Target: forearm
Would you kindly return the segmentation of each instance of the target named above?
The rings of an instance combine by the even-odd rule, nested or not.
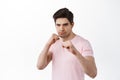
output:
[[[92,61],[90,61],[85,58],[80,55],[82,54],[78,54],[77,57],[79,61],[82,65],[84,72],[88,75],[93,78],[96,76],[96,68]]]
[[[50,52],[49,51],[50,46],[56,42],[59,38],[60,37],[55,34],[52,34],[52,35],[43,49],[40,54],[38,60],[37,65],[38,69],[42,69],[46,67],[48,63],[52,60],[52,53]]]
[[[37,66],[38,69],[42,69],[46,66],[47,62],[47,57],[50,46],[49,44],[46,44],[42,51],[41,52],[38,59]]]
[[[93,58],[88,60],[87,58],[83,57],[77,49],[73,46],[74,53],[76,57],[77,57],[83,68],[84,72],[90,76],[90,77],[94,78],[95,77],[97,72],[96,73],[97,69],[96,71],[96,66],[95,66]]]

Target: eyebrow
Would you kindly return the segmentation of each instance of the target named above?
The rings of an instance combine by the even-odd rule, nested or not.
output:
[[[65,24],[62,24],[63,25],[68,25],[68,23],[63,23]],[[61,24],[57,23],[55,24],[57,25],[61,25]]]
[[[64,23],[63,25],[68,25],[68,23]]]

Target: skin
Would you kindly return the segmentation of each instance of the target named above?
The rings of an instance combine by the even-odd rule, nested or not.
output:
[[[97,74],[97,70],[95,62],[94,57],[90,56],[83,57],[80,53],[78,50],[77,52],[77,50],[71,42],[70,40],[76,36],[73,32],[72,29],[74,25],[74,23],[70,23],[67,18],[60,18],[56,19],[55,25],[57,33],[58,33],[58,35],[56,34],[52,34],[52,35],[41,52],[41,53],[38,59],[37,68],[41,70],[45,68],[49,63],[52,59],[52,53],[50,52],[49,51],[50,46],[55,43],[58,39],[61,39],[63,41],[62,46],[62,47],[67,49],[69,51],[74,55],[76,56],[76,57],[79,61],[80,62],[85,73],[92,78],[94,78]]]

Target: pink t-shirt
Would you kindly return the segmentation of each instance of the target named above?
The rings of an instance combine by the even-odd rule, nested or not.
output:
[[[76,57],[75,55],[74,55],[66,49],[62,47],[62,42],[61,40],[57,40],[50,48],[50,50],[52,53],[52,80],[84,80],[84,72],[82,67],[80,63]],[[88,41],[77,35],[71,40],[71,41],[74,46],[80,53],[81,54],[84,56],[93,56],[93,52],[90,44]]]

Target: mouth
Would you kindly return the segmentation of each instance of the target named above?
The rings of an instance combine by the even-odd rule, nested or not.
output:
[[[57,34],[61,35],[65,34],[65,32],[60,32]]]

